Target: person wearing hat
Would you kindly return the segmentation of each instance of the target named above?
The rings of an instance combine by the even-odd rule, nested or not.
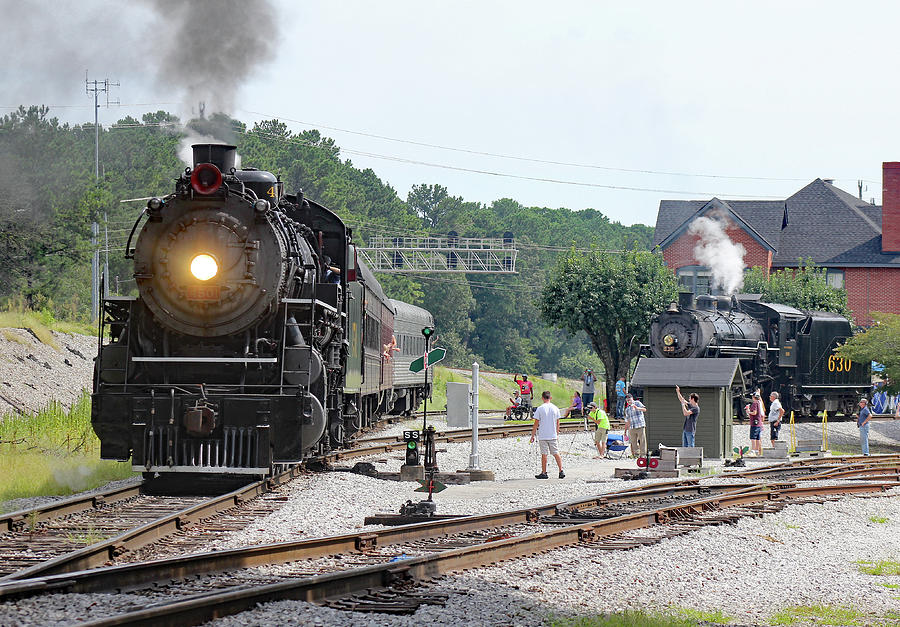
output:
[[[761,431],[765,417],[765,412],[762,403],[760,390],[754,391],[752,403],[748,407],[748,415],[750,419],[750,433],[751,449],[755,455],[762,456],[761,435]]]
[[[594,458],[599,459],[605,456],[606,452],[606,444],[607,434],[610,428],[610,424],[608,415],[604,410],[599,408],[596,402],[591,402],[587,405],[588,413],[588,417],[598,425],[594,435],[594,439],[599,455]]]
[[[647,450],[645,412],[647,411],[646,407],[639,401],[633,398],[632,393],[627,393],[625,397],[626,408],[624,412],[630,443],[632,456],[637,457],[641,457],[646,456]]]
[[[857,424],[860,434],[860,441],[862,454],[865,456],[869,456],[869,445],[868,440],[870,424],[871,412],[868,406],[868,402],[866,398],[862,398],[859,402],[860,410],[857,415]]]

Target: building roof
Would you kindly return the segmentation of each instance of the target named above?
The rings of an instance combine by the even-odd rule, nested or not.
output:
[[[670,358],[641,358],[631,382],[637,386],[672,386],[676,385],[695,388],[710,387],[728,387],[734,382],[740,362],[737,358],[686,358],[682,359]]]
[[[811,259],[816,265],[838,267],[900,265],[900,254],[881,253],[881,206],[870,204],[821,179],[816,179],[783,201],[727,200],[661,200],[652,244],[664,248],[684,232],[694,217],[703,214],[711,202],[720,203],[738,218],[736,222],[769,249],[774,251],[773,266],[798,266],[798,259]],[[788,220],[787,228],[781,229],[786,212]]]

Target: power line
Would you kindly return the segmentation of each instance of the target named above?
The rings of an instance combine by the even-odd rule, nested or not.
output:
[[[617,172],[670,176],[741,180],[789,182],[806,182],[806,178],[758,177],[754,176],[708,174],[658,170],[639,168],[629,168],[553,160],[542,159],[449,146],[387,136],[363,131],[357,131],[321,124],[306,122],[290,118],[241,109],[242,111],[265,118],[292,122],[315,129],[319,128],[388,141],[455,152],[534,163]]]
[[[781,200],[781,196],[708,192],[704,191],[690,191],[615,185],[542,177],[535,177],[496,171],[462,167],[423,161],[341,147],[337,147],[339,153],[368,157],[401,163],[497,177],[565,185],[622,191],[632,191],[697,196],[709,198],[714,197]],[[288,137],[255,129],[247,130],[231,129],[235,134],[252,135],[327,150],[326,148],[304,139],[292,136]],[[145,124],[131,124],[113,125],[118,129],[137,128],[149,126],[171,126],[175,123]]]

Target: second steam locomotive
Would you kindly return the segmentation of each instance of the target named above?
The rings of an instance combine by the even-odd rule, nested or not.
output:
[[[744,392],[761,388],[766,399],[771,391],[779,391],[785,410],[813,416],[818,411],[852,413],[860,396],[867,392],[871,384],[869,365],[852,362],[835,354],[835,349],[852,335],[851,323],[842,316],[828,312],[799,310],[785,305],[764,302],[748,295],[731,297],[703,295],[694,303],[691,294],[682,293],[678,302],[656,316],[651,323],[649,348],[654,358],[736,358],[740,360]],[[743,400],[735,393],[736,409]]]
[[[433,326],[432,314],[416,306],[388,299],[374,275],[357,257],[349,229],[335,213],[299,194],[285,194],[283,183],[267,171],[235,168],[235,147],[201,143],[193,146],[194,165],[178,178],[174,193],[150,200],[129,236],[126,257],[133,258],[138,296],[104,298],[93,392],[92,424],[101,442],[101,458],[132,459],[134,467],[151,476],[187,473],[197,476],[269,475],[277,465],[292,465],[311,455],[344,446],[355,433],[372,424],[382,413],[409,413],[430,392],[430,379],[399,375],[424,348],[423,328]],[[133,249],[130,242],[145,217]]]

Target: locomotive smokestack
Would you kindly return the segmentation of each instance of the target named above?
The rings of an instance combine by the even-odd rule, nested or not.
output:
[[[678,306],[682,309],[694,309],[694,300],[692,292],[683,291],[678,293]]]
[[[235,167],[236,153],[236,146],[221,144],[192,144],[193,156],[193,168],[202,163],[210,163],[214,165],[224,174],[228,174]]]

